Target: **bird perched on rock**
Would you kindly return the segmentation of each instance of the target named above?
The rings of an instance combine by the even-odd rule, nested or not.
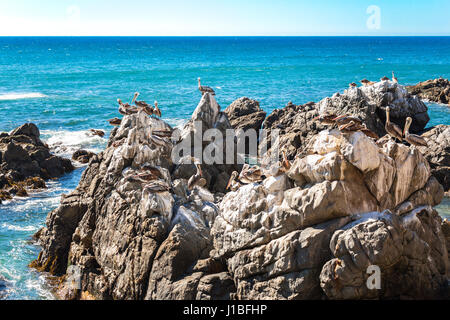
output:
[[[134,107],[127,103],[123,103],[121,99],[117,99],[117,101],[119,104],[119,113],[123,115],[129,115],[134,114],[138,112],[138,109]]]
[[[386,77],[384,77],[379,80],[384,81],[389,81],[390,79],[389,78],[385,76]]]
[[[195,164],[197,170],[196,174],[193,175],[188,181],[188,190],[191,190],[196,186],[204,187],[207,184],[206,179],[203,178],[203,174],[202,172],[201,165],[198,163]]]
[[[352,83],[350,83],[349,86],[351,88],[356,88],[358,85],[354,82]]]
[[[90,133],[95,136],[98,136],[102,138],[105,136],[105,132],[101,130],[94,129],[90,129]]]
[[[153,193],[161,193],[170,191],[170,186],[166,181],[162,180],[156,180],[152,181],[146,185],[145,185],[143,189],[146,191]]]
[[[333,121],[339,126],[341,126],[347,124],[351,122],[354,122],[360,125],[364,124],[362,123],[364,122],[360,119],[356,117],[347,115],[346,114],[333,119]]]
[[[132,103],[134,102],[135,104],[139,109],[140,110],[144,111],[147,115],[151,116],[154,114],[154,110],[153,107],[144,101],[138,101],[137,98],[139,97],[140,93],[138,92],[137,91],[134,95],[132,102]]]
[[[155,115],[161,118],[162,114],[161,111],[158,106],[158,102],[156,100],[154,103],[154,112],[153,110],[154,115]]]
[[[333,125],[335,124],[335,120],[336,116],[335,114],[330,114],[326,113],[321,115],[320,115],[312,119],[314,121],[318,121],[323,124],[326,125]]]
[[[198,78],[198,88],[199,90],[202,94],[203,95],[206,93],[211,93],[209,94],[215,95],[215,92],[211,87],[207,86],[202,86],[201,83],[201,78]]]
[[[364,79],[360,81],[363,85],[364,86],[369,86],[367,85],[371,82],[369,80],[365,79]]]
[[[122,120],[116,117],[117,118],[109,119],[108,121],[110,125],[116,126],[120,126],[122,121]]]
[[[406,122],[404,130],[404,139],[409,143],[414,146],[423,146],[428,147],[428,144],[426,140],[422,137],[414,134],[410,134],[409,131],[409,129],[413,121],[411,117],[408,117],[406,121]]]
[[[141,168],[142,172],[146,173],[150,173],[155,176],[159,179],[163,179],[164,177],[160,169],[154,166],[152,166],[148,164],[145,164],[141,166]]]
[[[226,188],[226,190],[230,190],[234,192],[238,190],[242,185],[238,180],[239,174],[237,171],[234,171],[231,175],[230,179]]]
[[[403,133],[399,126],[398,126],[390,121],[390,111],[391,111],[390,107],[386,107],[386,120],[385,129],[389,136],[399,140],[399,141],[403,141]]]
[[[245,164],[239,176],[239,179],[242,183],[247,184],[258,182],[262,181],[263,180],[262,176],[263,176],[261,168],[258,166],[251,166],[247,164]]]
[[[398,80],[395,76],[394,71],[392,71],[392,80],[394,83],[398,83]]]

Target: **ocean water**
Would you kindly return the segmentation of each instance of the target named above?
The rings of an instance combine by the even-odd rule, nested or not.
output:
[[[260,101],[261,107],[268,112],[284,106],[290,101],[299,104],[322,99],[346,88],[348,83],[365,78],[376,80],[394,71],[402,84],[412,84],[440,76],[450,78],[450,37],[403,37],[399,38],[381,37],[293,37],[243,37],[179,38],[175,37],[123,38],[71,38],[8,37],[0,39],[0,131],[9,131],[25,122],[33,122],[41,128],[42,138],[59,154],[68,156],[76,149],[83,148],[98,152],[104,148],[107,140],[88,136],[87,132],[91,127],[110,131],[107,119],[118,116],[116,99],[130,101],[134,92],[139,90],[141,99],[151,102],[158,100],[164,119],[174,126],[181,125],[190,117],[200,98],[196,78],[201,77],[204,84],[215,88],[219,104],[224,108],[237,98],[246,96]],[[78,184],[83,168],[79,168],[75,172],[49,184],[50,189],[26,199],[18,199],[0,206],[0,274],[8,280],[7,299],[48,299],[52,297],[42,275],[33,272],[26,266],[38,255],[39,249],[31,240],[31,235],[44,225],[47,213],[58,206],[61,193],[68,193]],[[429,103],[430,125],[450,124],[450,107]],[[448,199],[439,209],[444,216],[450,214],[449,203]]]

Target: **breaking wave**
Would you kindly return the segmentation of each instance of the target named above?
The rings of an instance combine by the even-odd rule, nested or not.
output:
[[[9,101],[27,99],[45,98],[48,97],[44,94],[37,92],[34,92],[30,93],[14,93],[0,94],[0,101]]]

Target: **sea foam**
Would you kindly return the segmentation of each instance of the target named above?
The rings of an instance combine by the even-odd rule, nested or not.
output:
[[[48,97],[44,94],[37,92],[33,92],[29,93],[14,93],[0,94],[0,101],[9,101],[27,99],[45,98]]]
[[[107,140],[90,134],[89,135],[89,131],[48,130],[42,130],[42,139],[46,141],[50,148],[52,152],[60,156],[66,157],[70,158],[75,151],[82,149],[90,151],[96,153],[102,151],[106,144]]]

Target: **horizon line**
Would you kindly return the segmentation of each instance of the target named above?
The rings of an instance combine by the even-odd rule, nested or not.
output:
[[[382,37],[450,37],[450,34],[425,34],[413,35],[409,34],[387,35],[328,35],[323,35],[317,34],[319,35],[0,35],[0,38],[15,37],[186,37],[184,38],[193,37],[201,37],[205,38],[222,37],[293,37],[337,37],[335,38],[342,37]]]

